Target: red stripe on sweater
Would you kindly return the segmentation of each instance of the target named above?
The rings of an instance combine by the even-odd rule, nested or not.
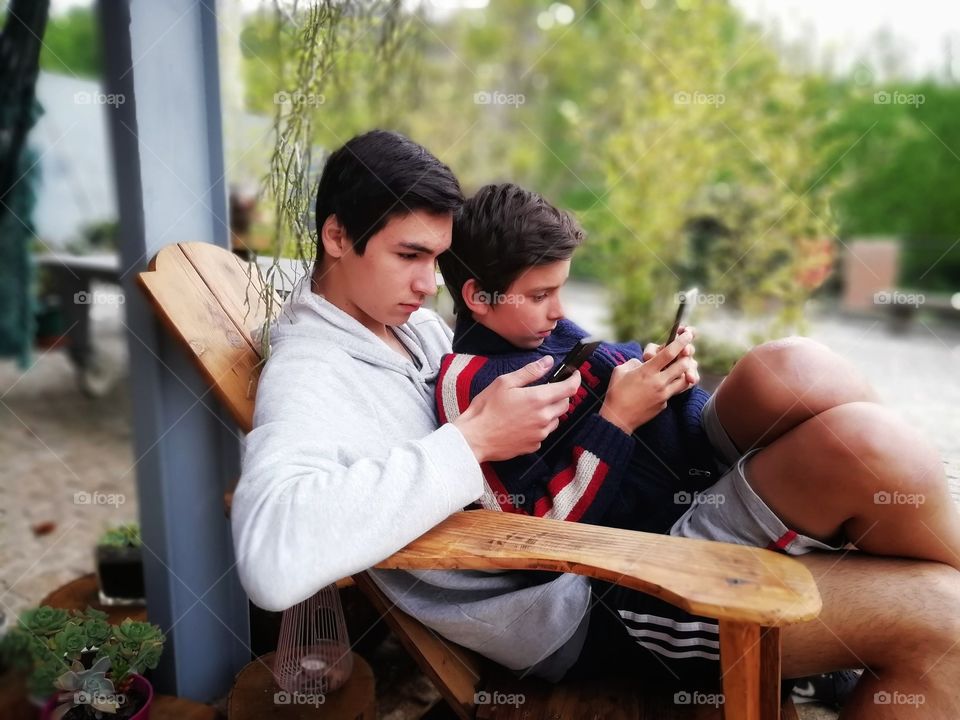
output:
[[[457,403],[461,413],[465,411],[469,405],[471,400],[470,391],[473,379],[478,371],[486,362],[488,358],[481,356],[475,356],[467,365],[456,378],[456,393]]]
[[[595,500],[598,492],[609,470],[609,465],[601,460],[598,464],[597,468],[580,499],[571,511],[566,519],[575,522],[580,520]]]
[[[534,514],[539,517],[546,515],[554,506],[553,498],[569,484],[573,479],[575,475],[575,463],[568,466],[552,477],[547,486],[547,494],[541,497],[535,502],[534,509]]]
[[[494,495],[496,500],[502,511],[520,514],[527,514],[521,509],[510,502],[509,493],[497,474],[490,462],[481,463],[481,469],[487,484]]]
[[[586,361],[579,369],[583,380],[588,384],[590,388],[595,388],[600,384],[600,380],[593,374],[591,365],[589,361]]]

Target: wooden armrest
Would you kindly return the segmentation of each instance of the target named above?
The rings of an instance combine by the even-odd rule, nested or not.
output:
[[[817,616],[822,605],[814,579],[806,567],[790,558],[768,550],[724,543],[695,540],[484,510],[458,512],[375,567],[383,569],[534,569],[575,573],[629,587],[657,597],[695,614],[768,626],[779,626],[811,620]]]

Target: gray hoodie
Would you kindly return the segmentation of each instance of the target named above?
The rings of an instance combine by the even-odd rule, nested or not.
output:
[[[232,525],[240,578],[253,603],[269,610],[282,610],[302,601],[326,585],[376,564],[483,494],[482,471],[463,435],[450,423],[437,429],[433,395],[441,355],[450,351],[452,332],[434,312],[421,309],[395,330],[420,367],[399,355],[359,322],[310,290],[309,276],[296,285],[271,333],[272,352],[259,380],[253,429],[246,439],[242,475],[233,500]],[[558,679],[578,655],[586,632],[590,589],[587,579],[571,574],[457,571],[380,571],[370,575],[398,607],[449,639],[516,670],[534,667],[532,673]]]

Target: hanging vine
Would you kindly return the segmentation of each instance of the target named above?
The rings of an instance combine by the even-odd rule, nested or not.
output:
[[[262,284],[261,298],[266,307],[265,321],[261,330],[260,351],[264,361],[269,355],[269,324],[278,312],[276,287],[293,283],[281,264],[281,257],[296,257],[306,274],[310,272],[315,252],[315,234],[310,219],[321,164],[314,155],[318,124],[329,130],[318,114],[326,106],[324,93],[355,71],[354,65],[366,55],[376,70],[366,90],[376,99],[397,98],[390,88],[404,84],[395,82],[401,62],[405,62],[404,49],[419,27],[416,16],[403,9],[401,0],[313,0],[309,3],[272,1],[272,19],[276,52],[275,76],[281,85],[274,94],[273,147],[267,171],[262,179],[259,196],[273,209],[273,258],[270,266],[262,272],[255,261],[248,264],[249,279],[257,272]],[[414,63],[405,63],[405,77],[409,80]]]

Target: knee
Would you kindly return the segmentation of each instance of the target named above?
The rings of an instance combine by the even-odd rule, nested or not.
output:
[[[898,491],[933,495],[941,488],[943,480],[943,464],[936,449],[915,430],[888,408],[869,402],[852,402],[835,407],[819,415],[818,419],[824,423],[824,451],[831,460],[851,469],[849,476],[853,482],[859,477],[868,491]]]
[[[757,391],[754,395],[760,399],[776,404],[786,398],[792,404],[824,378],[833,377],[829,367],[835,368],[838,357],[824,345],[808,338],[793,336],[765,342],[756,346],[746,353],[736,365],[734,371],[742,381],[745,377]]]
[[[790,336],[763,343],[750,350],[743,359],[745,373],[762,380],[766,392],[791,396],[809,406],[810,410],[815,413],[844,403],[861,401],[876,402],[880,399],[858,369],[850,362],[820,342],[805,337]]]
[[[827,365],[836,363],[840,358],[823,344],[809,338],[798,336],[790,336],[765,342],[751,349],[743,358],[743,362],[760,368],[781,378],[788,379],[803,375],[815,375]]]
[[[891,620],[894,632],[890,639],[899,656],[895,661],[899,663],[906,663],[922,677],[934,672],[947,672],[954,678],[960,669],[960,602],[960,572],[946,565],[938,563],[916,563],[915,576],[904,590],[914,597],[913,612],[899,614]]]

